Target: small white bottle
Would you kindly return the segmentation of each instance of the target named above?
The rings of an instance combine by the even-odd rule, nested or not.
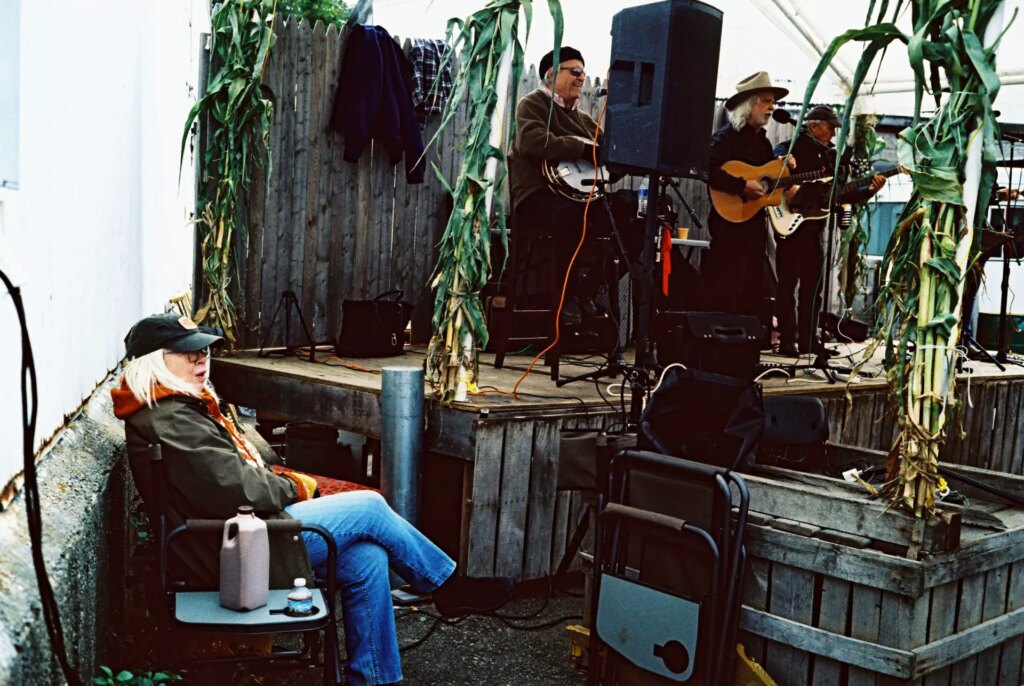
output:
[[[643,177],[640,185],[637,191],[638,206],[637,215],[639,217],[646,217],[647,211],[649,184],[648,177]]]
[[[297,577],[294,581],[294,587],[287,597],[287,605],[286,614],[293,616],[306,616],[312,614],[313,610],[313,603],[312,594],[306,585],[306,579]]]

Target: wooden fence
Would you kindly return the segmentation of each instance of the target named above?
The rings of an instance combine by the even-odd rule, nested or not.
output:
[[[378,145],[367,150],[357,164],[343,161],[343,138],[328,127],[345,39],[343,32],[304,21],[278,24],[265,82],[276,96],[275,116],[270,138],[272,173],[269,184],[258,178],[248,199],[249,241],[245,255],[239,257],[243,278],[238,299],[244,324],[239,334],[242,347],[284,343],[284,313],[270,326],[285,290],[296,293],[304,318],[318,342],[337,336],[343,298],[369,299],[385,291],[401,289],[414,305],[413,338],[420,343],[429,339],[433,297],[428,283],[437,259],[437,247],[451,210],[451,197],[428,167],[426,182],[417,186],[406,184],[403,164],[392,167]],[[436,165],[450,182],[457,176],[462,157],[457,145],[463,138],[468,107],[464,106],[428,152],[428,162]],[[707,195],[703,182],[683,179],[681,189],[703,223],[708,213]],[[600,82],[587,80],[580,107],[597,118],[603,101],[595,95]],[[520,96],[540,85],[535,69],[531,67],[520,80]],[[422,137],[426,143],[437,132],[439,117],[435,116],[428,123]],[[298,322],[292,316],[290,343],[299,343]],[[619,187],[633,187],[635,179],[625,179]],[[691,237],[706,237],[706,232],[694,231]],[[682,225],[691,225],[688,217],[681,215]]]

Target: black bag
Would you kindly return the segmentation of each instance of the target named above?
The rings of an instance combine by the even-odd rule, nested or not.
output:
[[[410,320],[413,304],[401,300],[403,293],[400,289],[383,293],[372,300],[344,300],[342,307],[342,325],[335,348],[336,354],[341,357],[387,357],[401,355],[404,348],[405,330]],[[393,295],[395,299],[385,299]]]
[[[659,386],[652,395],[640,419],[638,430],[638,448],[740,471],[747,471],[754,466],[756,453],[764,428],[764,404],[760,386],[747,380],[673,366],[667,369]]]

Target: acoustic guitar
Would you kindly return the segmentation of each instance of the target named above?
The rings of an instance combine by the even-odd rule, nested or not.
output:
[[[718,213],[729,222],[739,223],[749,220],[765,207],[778,205],[782,202],[784,190],[792,185],[819,179],[831,179],[832,170],[822,170],[790,175],[789,169],[783,160],[774,160],[759,167],[733,160],[722,165],[722,170],[731,175],[748,181],[754,180],[759,182],[765,195],[759,198],[748,200],[736,195],[712,188],[710,190],[712,204]]]
[[[778,205],[766,208],[770,223],[777,236],[783,238],[792,235],[804,221],[826,219],[829,215],[829,209],[808,210],[806,214],[791,209],[784,197]],[[837,197],[869,186],[875,174],[867,176],[849,182],[837,188]],[[906,169],[901,164],[893,168],[876,174],[888,178],[900,173],[906,173]],[[828,189],[823,189],[822,197],[827,201]]]

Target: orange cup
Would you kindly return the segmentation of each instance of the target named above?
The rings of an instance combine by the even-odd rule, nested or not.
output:
[[[676,230],[676,238],[686,240],[684,239],[688,239],[689,228],[685,227],[678,227]]]

